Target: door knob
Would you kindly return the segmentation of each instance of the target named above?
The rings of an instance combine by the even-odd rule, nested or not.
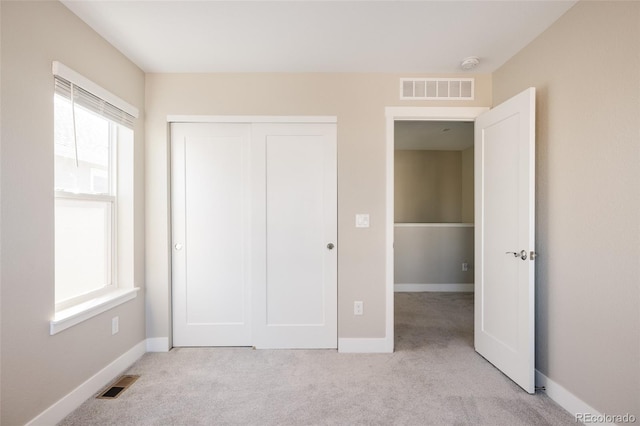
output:
[[[174,246],[175,249],[179,251],[180,250],[182,249],[183,245],[179,243],[176,243]]]
[[[331,250],[336,246],[332,243],[328,243],[330,244],[327,244],[327,248],[330,250]]]

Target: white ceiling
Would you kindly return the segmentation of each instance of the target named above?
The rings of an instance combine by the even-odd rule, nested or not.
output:
[[[394,141],[396,150],[437,150],[454,151],[467,149],[473,145],[474,141],[474,123],[469,121],[465,122],[445,121],[396,121],[394,127]]]
[[[61,0],[66,6],[146,72],[369,72],[444,73],[461,72],[459,65],[463,58],[473,55],[481,58],[481,65],[473,72],[490,74],[547,28],[574,4],[577,0],[427,1],[304,1],[300,0],[282,1],[195,1]]]

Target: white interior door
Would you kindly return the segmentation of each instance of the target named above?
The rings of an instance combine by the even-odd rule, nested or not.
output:
[[[337,348],[337,201],[336,124],[253,124],[252,176],[253,182],[253,243],[254,345],[258,348]]]
[[[175,123],[171,125],[172,253],[173,346],[250,346],[252,342],[250,260],[250,124]]]
[[[534,370],[534,261],[532,254],[535,249],[534,187],[535,179],[535,89],[531,88],[478,117],[475,124],[475,186],[476,201],[475,252],[476,259],[475,288],[475,350],[529,393],[535,393]]]

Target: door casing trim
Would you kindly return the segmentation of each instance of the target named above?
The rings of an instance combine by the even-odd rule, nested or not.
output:
[[[167,123],[244,123],[248,124],[255,123],[337,123],[337,116],[252,116],[220,115],[167,115]]]

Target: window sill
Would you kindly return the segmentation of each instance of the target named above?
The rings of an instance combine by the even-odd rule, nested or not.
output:
[[[103,296],[88,301],[60,311],[56,312],[54,318],[50,323],[50,335],[54,335],[64,330],[91,318],[117,306],[135,298],[140,288],[135,288],[119,289]]]

